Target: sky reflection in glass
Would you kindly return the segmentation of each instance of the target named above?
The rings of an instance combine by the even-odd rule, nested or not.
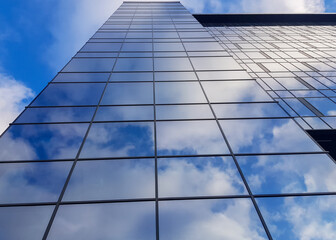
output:
[[[78,162],[73,173],[63,199],[64,201],[93,200],[129,199],[130,198],[154,198],[155,182],[154,159],[137,159],[133,160],[127,159],[128,160],[82,161]]]
[[[267,238],[250,199],[226,199],[222,200],[193,200],[160,202],[159,207],[160,239],[166,240],[175,239],[195,239],[199,240],[204,239],[251,239],[266,240]]]
[[[113,157],[147,156],[154,156],[153,123],[148,122],[144,123],[129,123],[99,123],[93,124],[80,155],[81,158]]]
[[[270,194],[293,193],[316,192],[336,192],[336,185],[333,183],[336,176],[336,164],[326,155],[317,154],[311,155],[303,155],[289,155],[267,156],[255,156],[237,157],[240,166],[246,178],[251,189],[254,194]]]
[[[206,157],[202,158],[160,158],[158,161],[158,171],[159,197],[174,197],[197,196],[208,196],[231,195],[235,195],[248,194],[240,177],[232,158],[230,157]]]
[[[80,239],[84,240],[101,239],[106,239],[123,240],[127,239],[148,240],[155,240],[155,211],[154,202],[135,202],[133,203],[123,203],[76,205],[68,205],[60,206],[49,235],[47,239],[52,240],[60,239],[67,240]]]
[[[270,153],[293,152],[315,152],[322,151],[309,137],[306,133],[302,131],[299,127],[292,119],[251,119],[249,120],[221,120],[220,122],[225,134],[226,135],[234,153]]]
[[[335,208],[336,200],[335,196],[305,196],[303,197],[269,198],[258,198],[257,201],[262,213],[274,239],[291,239],[295,240],[304,239],[333,239],[336,235],[336,229],[335,218],[336,212]]]
[[[42,239],[43,235],[48,223],[54,208],[54,206],[38,206],[26,207],[0,207],[0,235],[1,239],[12,240],[24,239],[25,240],[31,240]]]
[[[9,203],[19,203],[42,202],[56,202],[63,187],[73,162],[43,162],[39,163],[20,163],[0,164],[0,204]]]
[[[226,145],[223,137],[216,122],[217,121],[171,121],[167,122],[157,122],[157,133],[158,155],[184,155],[207,154],[224,154],[229,153],[228,149]]]
[[[0,139],[0,161],[21,160],[37,160],[60,159],[71,159],[75,157],[88,127],[88,124],[47,124],[43,125],[13,125]]]

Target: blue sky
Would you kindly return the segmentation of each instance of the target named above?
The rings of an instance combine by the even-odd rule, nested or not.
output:
[[[67,62],[74,54],[120,4],[121,0],[98,0],[94,1],[86,0],[13,0],[2,2],[0,10],[0,113],[2,117],[0,121],[0,133],[3,124],[7,125],[36,94],[40,92],[43,88]],[[193,13],[233,13],[298,12],[336,12],[336,0],[226,0],[182,0],[183,4]]]

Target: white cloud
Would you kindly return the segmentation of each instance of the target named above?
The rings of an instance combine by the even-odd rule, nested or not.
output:
[[[0,73],[0,117],[1,115],[0,122],[0,134],[8,127],[9,123],[13,121],[23,109],[25,105],[30,102],[34,95],[33,91],[22,83],[16,80],[12,77],[5,74]]]
[[[55,15],[52,16],[51,27],[50,31],[54,39],[54,41],[47,51],[47,60],[52,69],[59,71],[67,62],[84,44],[107,19],[120,5],[123,1],[119,0],[114,1],[106,0],[98,0],[94,1],[86,0],[81,1],[73,0],[60,0],[55,8]]]

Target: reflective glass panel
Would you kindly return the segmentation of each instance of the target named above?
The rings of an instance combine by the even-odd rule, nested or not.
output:
[[[53,81],[54,82],[105,82],[107,81],[110,74],[111,73],[59,73]]]
[[[169,81],[174,80],[172,81],[183,80],[197,80],[197,78],[194,72],[155,72],[155,80],[158,81]]]
[[[183,155],[206,154],[225,154],[229,152],[219,128],[216,121],[171,121],[167,122],[157,122],[157,133],[158,155]]]
[[[303,197],[269,198],[258,198],[257,202],[267,224],[273,237],[273,239],[291,239],[295,240],[308,239],[332,239],[335,235],[335,219],[336,211],[335,204],[336,200],[335,196],[305,196]]]
[[[122,47],[121,51],[152,51],[152,43],[124,43]]]
[[[155,84],[155,95],[157,104],[178,103],[206,103],[206,99],[200,86],[198,82],[159,82]]]
[[[178,201],[168,201],[159,203],[159,209],[160,239],[164,240],[177,239],[256,239],[264,240],[268,239],[253,206],[252,202],[248,199],[225,199],[223,200],[200,200]]]
[[[20,163],[0,164],[0,201],[2,204],[7,203],[20,203],[43,202],[56,202],[58,199],[72,164],[72,162],[41,162],[37,163]]]
[[[191,58],[190,58],[195,70],[240,70],[242,69],[238,63],[231,57],[193,57]]]
[[[330,100],[326,98],[306,98],[306,100],[310,103],[322,113],[327,116],[330,115],[336,115],[336,104]]]
[[[114,71],[152,71],[153,69],[153,62],[152,58],[119,58],[115,66]]]
[[[58,159],[64,159],[75,158],[81,143],[88,127],[88,124],[45,124],[41,125],[14,125],[10,127],[0,139],[0,160],[4,161],[13,160],[35,160]]]
[[[155,58],[154,61],[154,66],[155,71],[188,71],[193,70],[188,58]]]
[[[121,121],[142,120],[154,120],[154,110],[153,106],[120,106],[122,107],[116,106],[100,106],[94,120],[97,121]]]
[[[188,51],[220,51],[224,49],[216,42],[187,42],[183,44],[185,47],[187,52]]]
[[[68,240],[79,239],[83,240],[102,239],[106,239],[123,240],[127,239],[148,240],[155,240],[155,206],[153,202],[131,202],[129,203],[95,204],[71,205],[66,205],[60,206],[53,224],[49,233],[48,240]]]
[[[267,156],[255,156],[237,157],[240,166],[246,178],[251,189],[254,194],[271,194],[292,193],[315,192],[336,192],[336,187],[333,183],[333,180],[336,175],[336,164],[326,155],[316,154],[318,155],[289,155]]]
[[[156,119],[160,120],[167,119],[199,119],[214,118],[214,117],[208,104],[204,105],[172,105],[160,106],[156,106]]]
[[[184,47],[183,47],[182,43],[154,43],[154,51],[184,51]]]
[[[283,86],[289,90],[302,89],[308,89],[307,87],[294,78],[277,78],[275,79],[283,85]]]
[[[97,105],[100,98],[104,88],[105,84],[103,83],[60,83],[58,84],[51,84],[36,98],[32,104],[32,106],[62,106],[85,105]]]
[[[93,52],[108,51],[119,51],[121,47],[122,43],[86,43],[80,51],[89,51]]]
[[[44,122],[42,123],[53,122],[90,122],[93,116],[96,107],[54,107],[52,108],[27,108],[19,117],[14,123],[37,123]]]
[[[65,67],[62,71],[63,72],[108,72],[112,71],[112,70],[115,60],[114,58],[73,58]]]
[[[269,153],[292,152],[317,152],[321,150],[308,136],[293,120],[287,119],[252,119],[248,120],[221,120],[220,122],[225,134],[227,137],[230,145],[235,153]]]
[[[109,157],[117,157],[140,156],[153,156],[154,152],[153,139],[153,123],[97,123],[92,125],[88,136],[86,140],[80,156],[82,158]]]
[[[136,72],[138,73],[112,73],[110,80],[111,81],[153,81],[153,73],[141,72],[142,73]]]
[[[54,206],[31,206],[27,207],[0,207],[0,227],[1,231],[0,235],[1,239],[8,240],[31,240],[42,239],[50,218],[54,209]]]
[[[212,102],[242,102],[265,101],[272,101],[272,98],[254,81],[218,81],[214,82],[202,82],[205,92],[211,103]]]
[[[218,118],[233,118],[266,117],[284,117],[288,116],[280,107],[278,104],[274,103],[242,103],[240,104],[212,104],[212,108],[214,109],[215,113]]]
[[[248,194],[240,177],[232,158],[230,157],[207,157],[205,158],[158,158],[158,173],[159,195],[161,197],[174,197],[197,196],[206,196],[233,195]]]
[[[102,99],[101,104],[105,105],[122,104],[153,104],[153,83],[109,83]]]
[[[197,74],[200,80],[226,80],[245,79],[252,79],[246,71],[204,71],[202,72],[197,72]]]
[[[154,180],[155,182],[154,159],[137,159],[135,160],[109,160],[101,161],[97,160],[91,161],[81,161],[77,163],[64,196],[63,201],[96,200],[126,199],[135,198],[154,198],[155,187]]]

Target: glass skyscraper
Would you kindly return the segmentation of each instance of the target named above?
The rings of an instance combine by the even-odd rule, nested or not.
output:
[[[336,239],[336,165],[332,157],[336,123],[336,49],[334,45],[336,38],[336,26],[324,24],[318,25],[213,24],[202,19],[201,23],[178,2],[124,2],[14,122],[0,138],[0,240],[70,239],[160,240],[248,239]]]

